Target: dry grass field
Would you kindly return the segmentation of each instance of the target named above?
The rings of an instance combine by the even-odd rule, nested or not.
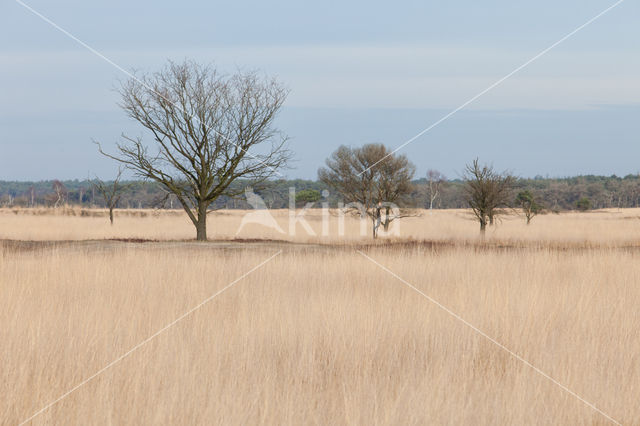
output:
[[[0,209],[0,239],[47,241],[119,239],[139,239],[165,241],[195,239],[195,229],[182,210],[116,210],[115,225],[110,227],[106,211],[69,208],[56,210],[48,209]],[[535,217],[529,227],[525,226],[524,218],[515,214],[502,217],[498,225],[487,230],[487,241],[499,243],[534,245],[557,243],[561,245],[578,245],[615,247],[640,244],[640,209],[609,209],[580,213],[549,214]],[[328,232],[323,236],[323,215],[321,209],[307,211],[304,217],[316,235],[309,235],[301,224],[295,225],[295,235],[289,235],[289,210],[270,210],[283,233],[258,224],[248,224],[241,228],[242,216],[252,211],[234,210],[211,213],[208,222],[209,239],[218,240],[251,239],[268,239],[302,243],[341,244],[357,242],[371,243],[370,224],[366,223],[367,229],[361,230],[359,220],[351,216],[344,217],[344,236],[339,236],[339,215],[333,211],[328,213]],[[419,216],[407,218],[394,223],[399,235],[384,238],[385,243],[391,240],[433,241],[450,243],[473,242],[478,241],[478,224],[473,219],[469,211],[460,210],[419,211]]]
[[[253,224],[236,235],[243,212],[216,212],[209,221],[210,238],[224,243],[186,243],[196,232],[181,212],[118,211],[113,228],[105,217],[74,211],[0,211],[0,244],[0,419],[3,424],[63,424],[372,424],[569,425],[640,424],[640,210],[618,210],[539,216],[527,227],[521,217],[507,217],[479,241],[477,226],[464,211],[437,211],[400,222],[400,234],[373,242],[360,234],[356,219],[345,220],[346,236],[338,237],[336,219],[332,215],[328,235],[308,236],[300,227],[292,237]],[[552,381],[480,334],[480,330],[557,381]],[[308,222],[321,235],[321,213],[312,211]],[[287,230],[287,212],[274,213],[282,228]],[[395,273],[402,281],[372,262],[364,254]],[[266,241],[244,243],[237,239]]]

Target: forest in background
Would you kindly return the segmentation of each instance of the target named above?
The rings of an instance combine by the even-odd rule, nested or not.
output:
[[[540,177],[517,180],[514,187],[514,197],[518,192],[529,190],[547,211],[577,210],[579,200],[588,199],[590,209],[640,207],[640,175],[628,175],[624,177],[587,175],[567,178],[546,178]],[[71,205],[78,205],[86,207],[105,207],[105,201],[90,180],[72,180],[64,181],[52,180],[33,182],[0,181],[0,205],[4,207],[25,207]],[[328,201],[333,208],[339,200],[330,192],[327,200],[321,195],[324,190],[331,190],[326,185],[318,181],[296,179],[271,181],[253,189],[255,193],[261,196],[268,208],[287,208],[289,204],[289,188],[295,188],[298,208],[308,202],[317,201],[314,207],[321,207],[319,202]],[[155,182],[130,181],[121,183],[126,186],[117,208],[182,208],[173,195],[169,195]],[[463,191],[463,181],[458,179],[442,181],[437,195],[432,207],[442,209],[467,207]],[[403,200],[403,207],[418,208],[428,208],[430,204],[430,185],[426,177],[414,181],[414,188],[411,194]],[[222,196],[213,203],[212,208],[243,209],[251,208],[243,195],[235,198]],[[248,182],[237,181],[232,185],[239,187],[248,186]]]

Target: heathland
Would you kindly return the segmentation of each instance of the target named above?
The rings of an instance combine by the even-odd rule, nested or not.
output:
[[[505,216],[480,239],[477,224],[466,210],[437,210],[398,221],[397,234],[372,240],[355,218],[345,218],[343,236],[335,214],[328,215],[325,229],[321,210],[307,212],[307,222],[317,235],[309,235],[300,224],[291,234],[287,210],[272,212],[281,230],[249,222],[238,233],[245,211],[219,211],[209,214],[210,242],[195,243],[193,225],[179,210],[117,210],[114,225],[110,227],[105,211],[75,208],[33,209],[0,209],[0,321],[3,325],[0,350],[0,418],[5,425],[29,420],[34,424],[605,424],[639,424],[640,352],[640,209],[616,209],[536,216],[528,227],[520,216]]]

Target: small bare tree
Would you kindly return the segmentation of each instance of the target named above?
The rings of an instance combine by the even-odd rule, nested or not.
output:
[[[477,158],[472,163],[466,166],[464,177],[464,195],[468,204],[480,224],[481,235],[484,236],[487,224],[493,224],[496,217],[505,212],[500,208],[507,207],[512,199],[511,193],[514,181],[514,178],[508,173],[499,173],[495,171],[492,166],[480,166]]]
[[[534,195],[528,189],[517,194],[515,202],[520,206],[526,219],[527,226],[529,225],[532,218],[542,212],[543,208]]]
[[[58,208],[60,205],[65,203],[67,198],[67,190],[65,186],[62,182],[58,180],[54,180],[52,184],[52,188],[54,192],[55,198],[54,204],[54,208]]]
[[[427,175],[429,195],[429,209],[432,210],[434,202],[440,194],[441,187],[446,179],[444,175],[438,171],[433,169],[427,170]]]
[[[114,221],[114,210],[117,206],[123,194],[131,185],[127,184],[125,185],[121,184],[121,180],[123,169],[119,168],[115,179],[111,182],[105,182],[97,177],[92,183],[93,187],[101,194],[104,200],[105,204],[109,211],[109,216],[110,224],[113,225]]]
[[[29,204],[30,207],[34,207],[35,205],[35,187],[32,185],[31,185],[28,190]]]
[[[139,138],[133,138],[123,135],[123,141],[117,145],[117,154],[107,154],[100,148],[101,153],[123,164],[142,178],[155,181],[176,197],[196,228],[197,240],[207,240],[207,216],[209,205],[222,195],[237,196],[245,191],[240,185],[229,186],[239,178],[250,180],[254,185],[275,176],[278,168],[285,166],[291,155],[286,147],[287,137],[274,127],[274,120],[284,103],[287,92],[275,79],[262,78],[257,72],[241,72],[228,76],[219,74],[215,69],[187,61],[179,64],[171,62],[159,72],[130,79],[120,86],[121,106],[128,116],[141,124],[151,134],[153,151]]]
[[[415,172],[415,167],[405,155],[390,155],[390,151],[383,144],[368,144],[359,148],[339,147],[326,161],[326,167],[320,168],[317,175],[321,181],[335,189],[351,210],[369,217],[372,222],[372,238],[377,238],[379,225],[383,224],[384,230],[388,230],[390,224],[393,220],[412,215],[405,211],[393,212],[392,205],[402,202],[404,197],[408,196],[412,189],[411,181]]]

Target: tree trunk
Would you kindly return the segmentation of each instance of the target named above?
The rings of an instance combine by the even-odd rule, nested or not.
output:
[[[372,235],[373,239],[376,239],[377,237],[377,223],[378,219],[376,218],[375,217],[372,221]]]
[[[113,213],[114,207],[109,207],[109,214],[110,224],[113,225],[114,221],[114,217]]]
[[[196,229],[197,231],[197,241],[207,241],[207,230],[206,226],[207,212],[207,203],[200,202],[198,206]]]
[[[486,224],[486,219],[482,220],[480,220],[480,233],[482,238],[486,237],[485,236],[486,231],[486,227],[487,223]]]
[[[385,220],[383,223],[383,227],[385,232],[387,232],[389,228],[390,222],[389,215],[390,217],[390,209],[388,206],[386,209]]]
[[[526,217],[527,221],[526,219],[526,224],[529,225],[531,220],[531,216],[528,216]]]

